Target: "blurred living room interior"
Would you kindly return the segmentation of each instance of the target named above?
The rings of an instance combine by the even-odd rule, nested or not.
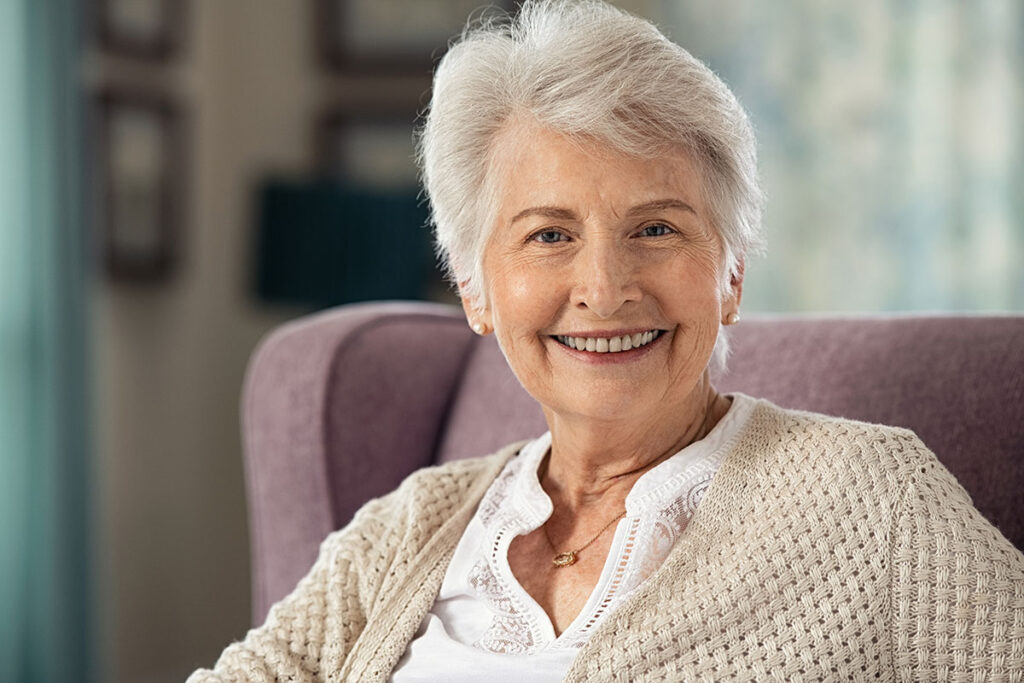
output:
[[[413,157],[413,132],[429,97],[432,68],[469,17],[515,11],[516,1],[438,0],[5,0],[0,5],[0,518],[0,681],[102,681],[160,683],[183,680],[251,627],[250,550],[238,406],[247,364],[261,337],[287,321],[335,306],[373,300],[458,301],[437,268]],[[758,135],[769,250],[746,265],[745,315],[1024,314],[1024,4],[1017,1],[882,0],[874,3],[807,0],[616,0],[613,4],[652,20],[728,82],[749,112]]]

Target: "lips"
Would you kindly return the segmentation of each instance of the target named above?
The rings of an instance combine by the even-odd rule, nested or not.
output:
[[[662,334],[663,330],[654,329],[627,335],[607,337],[555,335],[553,339],[570,348],[578,350],[599,353],[616,353],[639,348],[648,344]]]

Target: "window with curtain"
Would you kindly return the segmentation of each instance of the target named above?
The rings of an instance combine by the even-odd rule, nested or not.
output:
[[[77,85],[77,35],[74,0],[6,0],[0,4],[0,206],[0,682],[88,681],[94,678],[90,600],[87,412],[85,382],[86,258],[82,228],[78,150],[80,106]]]
[[[765,218],[769,255],[751,262],[745,295],[746,308],[775,311],[1024,311],[1024,35],[1024,5],[1017,1],[891,0],[884,2],[821,2],[814,0],[762,3],[739,0],[663,1],[664,22],[674,38],[712,66],[734,89],[750,113],[758,134],[762,174],[769,201]]]

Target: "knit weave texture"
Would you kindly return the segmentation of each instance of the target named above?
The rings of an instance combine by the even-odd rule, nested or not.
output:
[[[566,681],[1009,681],[1024,683],[1024,556],[976,511],[964,489],[910,431],[785,410],[760,400],[744,432],[735,442],[687,528],[663,566],[592,634],[567,675]],[[519,446],[515,444],[494,455],[416,472],[395,492],[365,505],[348,526],[326,538],[313,569],[246,639],[227,648],[213,669],[194,672],[188,683],[253,682],[386,681],[439,591],[449,560],[482,495]]]

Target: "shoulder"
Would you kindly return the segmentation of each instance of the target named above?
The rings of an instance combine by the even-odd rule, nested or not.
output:
[[[755,438],[746,441],[761,444],[755,459],[748,455],[748,463],[757,463],[763,488],[772,488],[771,495],[789,501],[793,509],[803,511],[809,506],[825,506],[854,514],[856,510],[869,511],[868,518],[880,523],[885,520],[921,531],[925,529],[955,528],[962,537],[966,537],[968,528],[992,541],[992,545],[1019,557],[1020,555],[976,509],[969,494],[937,457],[911,430],[779,407],[767,401],[758,400],[751,416],[750,429]]]
[[[486,488],[499,474],[507,462],[515,456],[527,441],[510,444],[489,455],[452,461],[439,465],[419,469],[404,480],[395,493],[399,500],[424,504],[439,503],[445,501],[458,502],[472,491],[481,487]]]
[[[427,537],[460,510],[474,506],[505,465],[518,451],[524,443],[513,443],[487,456],[459,460],[420,469],[412,473],[392,492],[369,501],[361,508],[346,527],[332,533],[324,541],[321,550],[337,551],[352,545],[353,536],[365,542],[356,544],[363,550],[367,544],[379,544],[386,536],[409,535]]]
[[[874,467],[909,475],[923,467],[938,463],[935,456],[911,429],[872,423],[806,411],[783,408],[763,399],[757,400],[751,416],[751,429],[772,443],[783,453],[804,453],[807,457],[799,459],[803,464],[817,467],[848,466],[852,460],[862,467]]]
[[[861,421],[842,417],[795,409],[781,407],[765,399],[753,399],[755,405],[752,412],[755,420],[762,429],[782,430],[789,436],[797,438],[839,438],[844,441],[848,440],[889,441],[900,443],[916,448],[925,448],[913,431],[900,427]]]
[[[772,489],[774,495],[791,494],[795,504],[800,507],[811,502],[807,495],[845,504],[867,504],[879,510],[887,508],[892,511],[897,507],[910,482],[924,477],[941,481],[967,495],[952,476],[914,432],[907,429],[780,407],[766,400],[757,400],[748,422],[746,438],[741,440],[734,462],[757,474],[762,484]]]

